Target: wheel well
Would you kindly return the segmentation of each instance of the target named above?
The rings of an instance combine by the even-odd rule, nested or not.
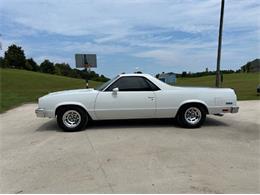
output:
[[[196,102],[189,102],[191,103],[186,103],[181,106],[178,110],[178,111],[176,115],[177,116],[184,107],[188,105],[191,106],[201,106],[203,109],[204,107],[204,109],[206,112],[206,114],[209,114],[208,108],[202,103]]]
[[[70,104],[66,105],[62,105],[57,107],[55,111],[55,115],[56,117],[58,113],[61,109],[68,108],[73,108],[77,107],[80,108],[85,111],[85,112],[88,116],[91,120],[92,119],[87,111],[84,107],[77,105]]]

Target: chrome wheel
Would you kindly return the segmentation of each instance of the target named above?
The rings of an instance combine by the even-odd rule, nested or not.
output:
[[[70,110],[66,111],[63,115],[62,120],[64,125],[69,128],[74,128],[78,126],[80,124],[81,120],[81,115],[75,110]]]
[[[195,107],[192,107],[188,108],[185,112],[184,117],[186,121],[187,122],[192,125],[194,125],[200,122],[201,118],[202,118],[202,114],[200,110],[201,109],[199,109]]]

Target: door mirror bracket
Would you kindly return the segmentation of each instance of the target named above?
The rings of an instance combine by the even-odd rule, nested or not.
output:
[[[119,90],[119,88],[113,88],[113,90],[112,90],[114,95],[116,95]]]

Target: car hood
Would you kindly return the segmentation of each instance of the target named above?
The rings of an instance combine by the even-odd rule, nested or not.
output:
[[[83,93],[96,91],[92,88],[88,88],[90,89],[82,89],[68,90],[61,91],[49,93],[47,96],[58,95],[64,95],[68,94]]]

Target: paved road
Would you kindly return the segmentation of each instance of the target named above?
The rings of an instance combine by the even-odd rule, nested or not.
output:
[[[238,103],[241,108],[240,113],[233,115],[229,114],[223,117],[212,116],[208,118],[205,125],[199,129],[182,129],[170,120],[125,121],[99,122],[94,124],[87,130],[74,133],[65,133],[58,129],[54,120],[36,118],[34,114],[35,104],[28,104],[9,111],[1,115],[0,146],[1,161],[0,166],[1,173],[0,188],[0,193],[260,193],[260,101],[244,101]]]

